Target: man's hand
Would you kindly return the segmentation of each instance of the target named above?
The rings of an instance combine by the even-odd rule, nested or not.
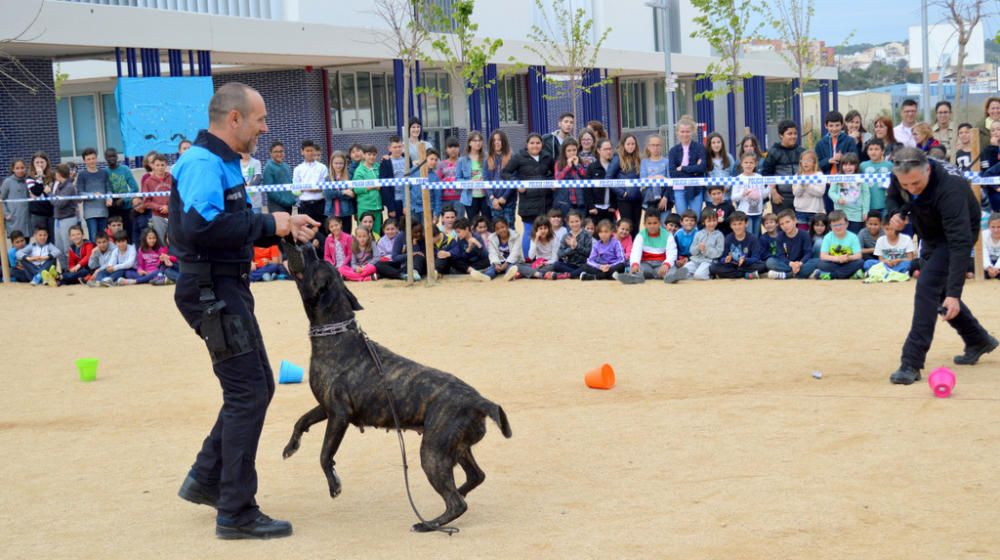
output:
[[[313,239],[320,224],[305,214],[291,215],[285,212],[276,212],[272,214],[275,224],[275,235],[282,237],[291,234],[294,239],[300,242],[308,242]]]
[[[946,297],[942,303],[942,307],[947,311],[943,316],[944,321],[949,321],[955,318],[959,314],[960,308],[960,299],[953,297]]]
[[[890,220],[890,226],[899,231],[905,228],[907,224],[907,220],[902,219],[899,214],[894,214]]]

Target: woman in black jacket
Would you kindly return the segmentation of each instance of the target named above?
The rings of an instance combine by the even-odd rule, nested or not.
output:
[[[606,188],[590,188],[584,189],[584,198],[588,215],[593,221],[596,226],[602,220],[608,220],[615,225],[616,203],[616,197],[612,189]],[[595,153],[598,158],[587,167],[587,177],[591,179],[604,179],[614,155],[613,143],[608,139],[603,139],[595,142]]]
[[[542,140],[540,135],[533,133],[528,136],[526,148],[513,156],[501,174],[504,180],[552,180],[554,163],[550,155],[542,152]],[[520,187],[518,191],[518,214],[521,218],[523,227],[522,240],[524,255],[528,253],[531,236],[532,223],[537,216],[546,214],[551,207],[552,201],[552,190],[547,188],[526,188]]]

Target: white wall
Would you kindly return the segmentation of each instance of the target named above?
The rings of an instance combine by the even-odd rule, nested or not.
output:
[[[938,24],[928,26],[929,46],[929,65],[931,70],[936,70],[939,66],[942,53],[951,54],[950,66],[954,67],[958,62],[957,57],[958,53],[957,32],[951,24]],[[985,51],[983,24],[979,23],[972,31],[970,40],[966,46],[966,52],[965,65],[983,64]],[[922,69],[922,61],[923,35],[921,26],[910,26],[909,31],[909,60],[910,68],[916,70]]]

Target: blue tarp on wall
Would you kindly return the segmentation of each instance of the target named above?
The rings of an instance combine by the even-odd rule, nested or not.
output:
[[[150,77],[146,78],[118,78],[115,94],[125,152],[128,157],[143,156],[152,150],[164,153],[176,153],[178,144],[182,138],[194,139],[198,131],[208,127],[208,104],[214,92],[212,77]]]

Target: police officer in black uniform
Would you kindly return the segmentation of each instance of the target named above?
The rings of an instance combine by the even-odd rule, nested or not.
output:
[[[900,231],[910,219],[922,243],[921,256],[924,260],[916,286],[911,329],[902,349],[901,365],[890,377],[891,383],[908,385],[921,379],[920,370],[925,366],[925,358],[931,344],[938,314],[961,336],[965,345],[964,354],[955,356],[954,362],[959,365],[974,365],[982,355],[997,349],[998,341],[984,329],[961,299],[963,287],[973,248],[980,231],[980,203],[976,200],[968,182],[957,168],[937,160],[929,160],[921,149],[913,148],[900,148],[893,153],[893,176],[887,196],[887,209],[891,216],[890,223]]]
[[[318,224],[305,215],[291,216],[287,213],[256,214],[252,211],[241,170],[239,152],[254,153],[258,136],[267,131],[265,102],[257,91],[245,85],[233,82],[220,87],[209,103],[209,128],[200,132],[192,146],[171,169],[176,183],[169,201],[169,236],[172,252],[179,259],[180,275],[176,285],[175,302],[185,320],[205,342],[223,392],[223,407],[178,494],[184,499],[217,508],[216,536],[223,539],[267,538],[288,536],[293,532],[290,522],[271,519],[260,511],[254,499],[257,489],[255,458],[267,408],[274,391],[273,376],[254,314],[254,302],[249,286],[249,269],[254,244],[269,246],[287,234],[304,243],[311,239]]]

